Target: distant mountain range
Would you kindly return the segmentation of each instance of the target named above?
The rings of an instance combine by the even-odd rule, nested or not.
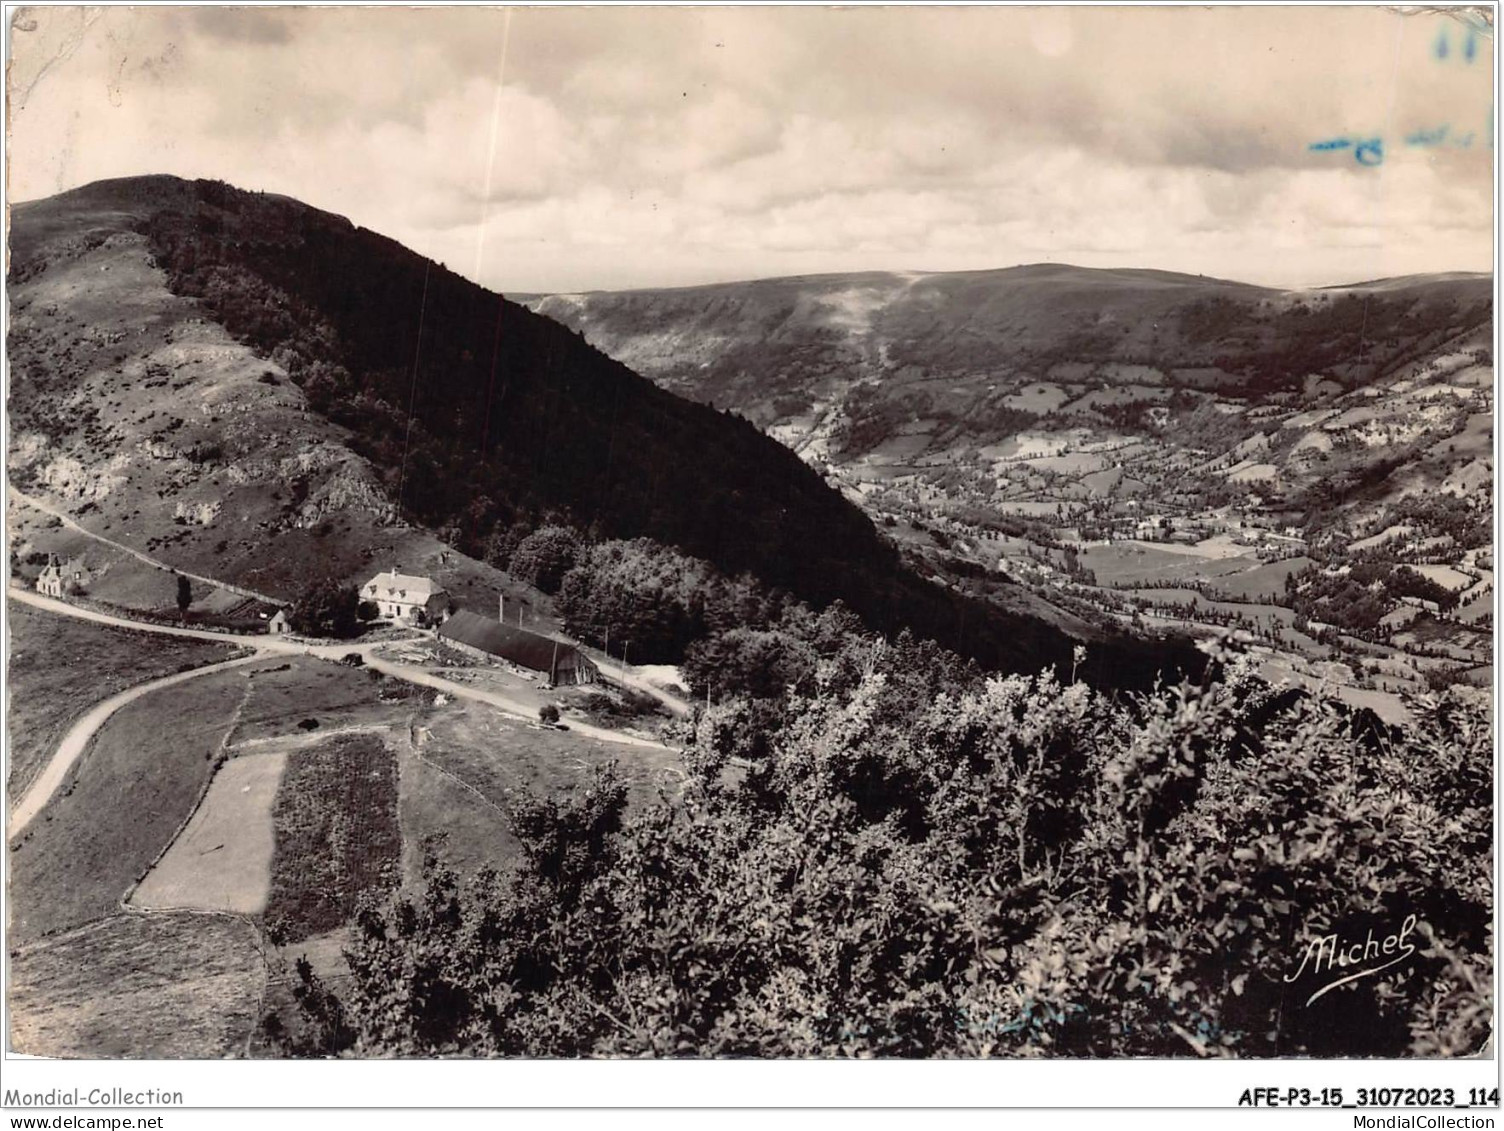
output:
[[[1009,465],[1019,436],[1042,428],[1066,460],[1080,446],[1116,449],[1152,471],[1168,448],[1185,448],[1213,488],[1194,502],[1224,501],[1229,482],[1290,504],[1282,522],[1326,524],[1335,506],[1462,483],[1470,490],[1491,479],[1491,464],[1478,449],[1491,407],[1492,277],[1459,272],[1292,291],[1156,270],[1103,270],[1039,263],[987,272],[819,275],[683,288],[522,296],[529,306],[577,329],[590,341],[671,391],[746,415],[827,472],[873,515],[967,507],[971,511],[1086,501],[1153,508],[1167,496],[1130,466],[1104,470],[1095,481],[1020,483],[998,473],[1044,465]],[[1409,389],[1479,365],[1438,401],[1439,389]],[[1130,438],[1150,441],[1148,451],[1126,446]],[[1181,477],[1176,492],[1199,487]],[[1372,514],[1354,513],[1355,528]]]
[[[218,182],[146,177],[104,181],[11,211],[11,479],[182,567],[289,596],[313,573],[363,570],[401,515],[473,555],[507,522],[561,515],[603,537],[649,536],[709,560],[729,575],[745,571],[820,606],[839,597],[882,632],[907,627],[994,667],[1019,671],[1067,662],[1077,638],[1093,639],[1104,682],[1143,686],[1164,666],[1198,667],[1198,655],[1177,642],[1140,641],[1079,621],[1023,594],[989,600],[919,578],[866,515],[789,449],[727,409],[812,393],[819,381],[956,370],[998,336],[989,319],[998,290],[984,276],[793,282],[622,297],[609,334],[581,312],[612,309],[610,299],[540,300],[546,318],[469,282],[382,236],[285,197],[241,191]],[[1124,302],[1112,334],[1157,290],[1157,273],[1121,273]],[[954,332],[946,295],[959,286],[978,331]],[[1085,296],[1060,323],[1105,335]],[[1005,333],[1034,342],[1021,307]],[[1027,268],[1010,289],[1022,298],[1032,285]],[[1239,301],[1261,292],[1217,283]],[[665,389],[633,373],[630,364],[646,369]],[[585,325],[594,345],[560,319]]]
[[[876,384],[880,401],[915,396],[983,440],[1011,431],[1016,421],[1005,410],[1013,385],[1057,376],[1107,385],[1151,384],[1252,396],[1296,391],[1316,372],[1351,390],[1393,370],[1462,331],[1488,325],[1491,317],[1492,278],[1466,274],[1412,277],[1303,291],[1282,291],[1213,278],[1152,270],[1092,269],[1040,263],[994,271],[820,275],[682,288],[518,297],[527,305],[581,331],[592,343],[673,391],[747,414],[765,426],[794,421],[818,404],[839,406],[856,388]]]

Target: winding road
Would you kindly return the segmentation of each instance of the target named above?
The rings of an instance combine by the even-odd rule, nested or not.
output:
[[[44,808],[100,728],[119,708],[152,691],[218,671],[263,660],[273,655],[308,656],[336,661],[352,653],[360,654],[366,666],[387,676],[443,692],[452,697],[480,702],[524,720],[536,720],[536,704],[493,691],[485,691],[448,680],[418,668],[376,657],[374,652],[394,641],[322,644],[281,636],[235,634],[145,623],[88,609],[12,586],[8,598],[41,610],[107,626],[241,646],[251,650],[251,655],[201,667],[139,685],[99,703],[71,727],[47,764],[10,813],[7,836],[14,837]],[[585,723],[570,721],[570,732],[585,738],[639,748],[670,750],[666,745]]]
[[[124,706],[145,695],[205,675],[256,662],[265,657],[253,654],[192,669],[135,686],[99,703],[73,725],[65,735],[57,749],[10,815],[8,834],[15,837],[35,818],[63,782],[70,768],[82,754],[89,741],[109,717]]]

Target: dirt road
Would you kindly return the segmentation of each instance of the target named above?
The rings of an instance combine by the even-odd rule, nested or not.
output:
[[[145,564],[168,573],[177,573],[192,580],[242,596],[256,599],[271,604],[283,604],[277,598],[206,576],[196,574],[180,569],[125,544],[87,529],[66,513],[13,487],[8,487],[12,499],[59,520],[66,527],[93,540],[131,556]]]
[[[279,636],[231,634],[139,622],[74,605],[13,586],[7,596],[40,610],[113,627],[232,644],[252,650],[253,655],[184,672],[134,687],[98,704],[65,735],[63,742],[11,813],[7,835],[15,836],[45,805],[80,756],[95,733],[117,709],[151,691],[229,667],[251,663],[275,655],[306,655],[335,661],[351,653],[360,654],[367,666],[386,675],[443,692],[453,697],[474,700],[527,720],[536,720],[536,705],[497,692],[468,687],[404,664],[376,658],[373,653],[390,642],[318,644]],[[671,749],[662,744],[584,723],[571,723],[570,730],[583,737],[639,748]]]
[[[254,654],[189,670],[132,687],[96,705],[69,729],[56,751],[10,814],[8,836],[17,836],[42,809],[62,783],[95,734],[115,712],[144,695],[202,676],[263,660],[265,656]]]

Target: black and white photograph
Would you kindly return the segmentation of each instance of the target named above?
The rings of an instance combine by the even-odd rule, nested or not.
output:
[[[1391,1095],[1395,1065],[1301,1105],[1495,1107],[1494,7],[1068,6],[50,7],[6,9],[5,1019],[7,1061],[582,1060],[1174,1060],[1481,1060],[1476,1086]]]

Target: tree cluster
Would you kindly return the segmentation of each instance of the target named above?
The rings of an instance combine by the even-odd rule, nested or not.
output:
[[[348,639],[358,634],[360,626],[359,604],[355,587],[341,584],[333,579],[324,579],[311,584],[300,596],[289,613],[289,623],[295,632],[308,636],[341,639]]]

